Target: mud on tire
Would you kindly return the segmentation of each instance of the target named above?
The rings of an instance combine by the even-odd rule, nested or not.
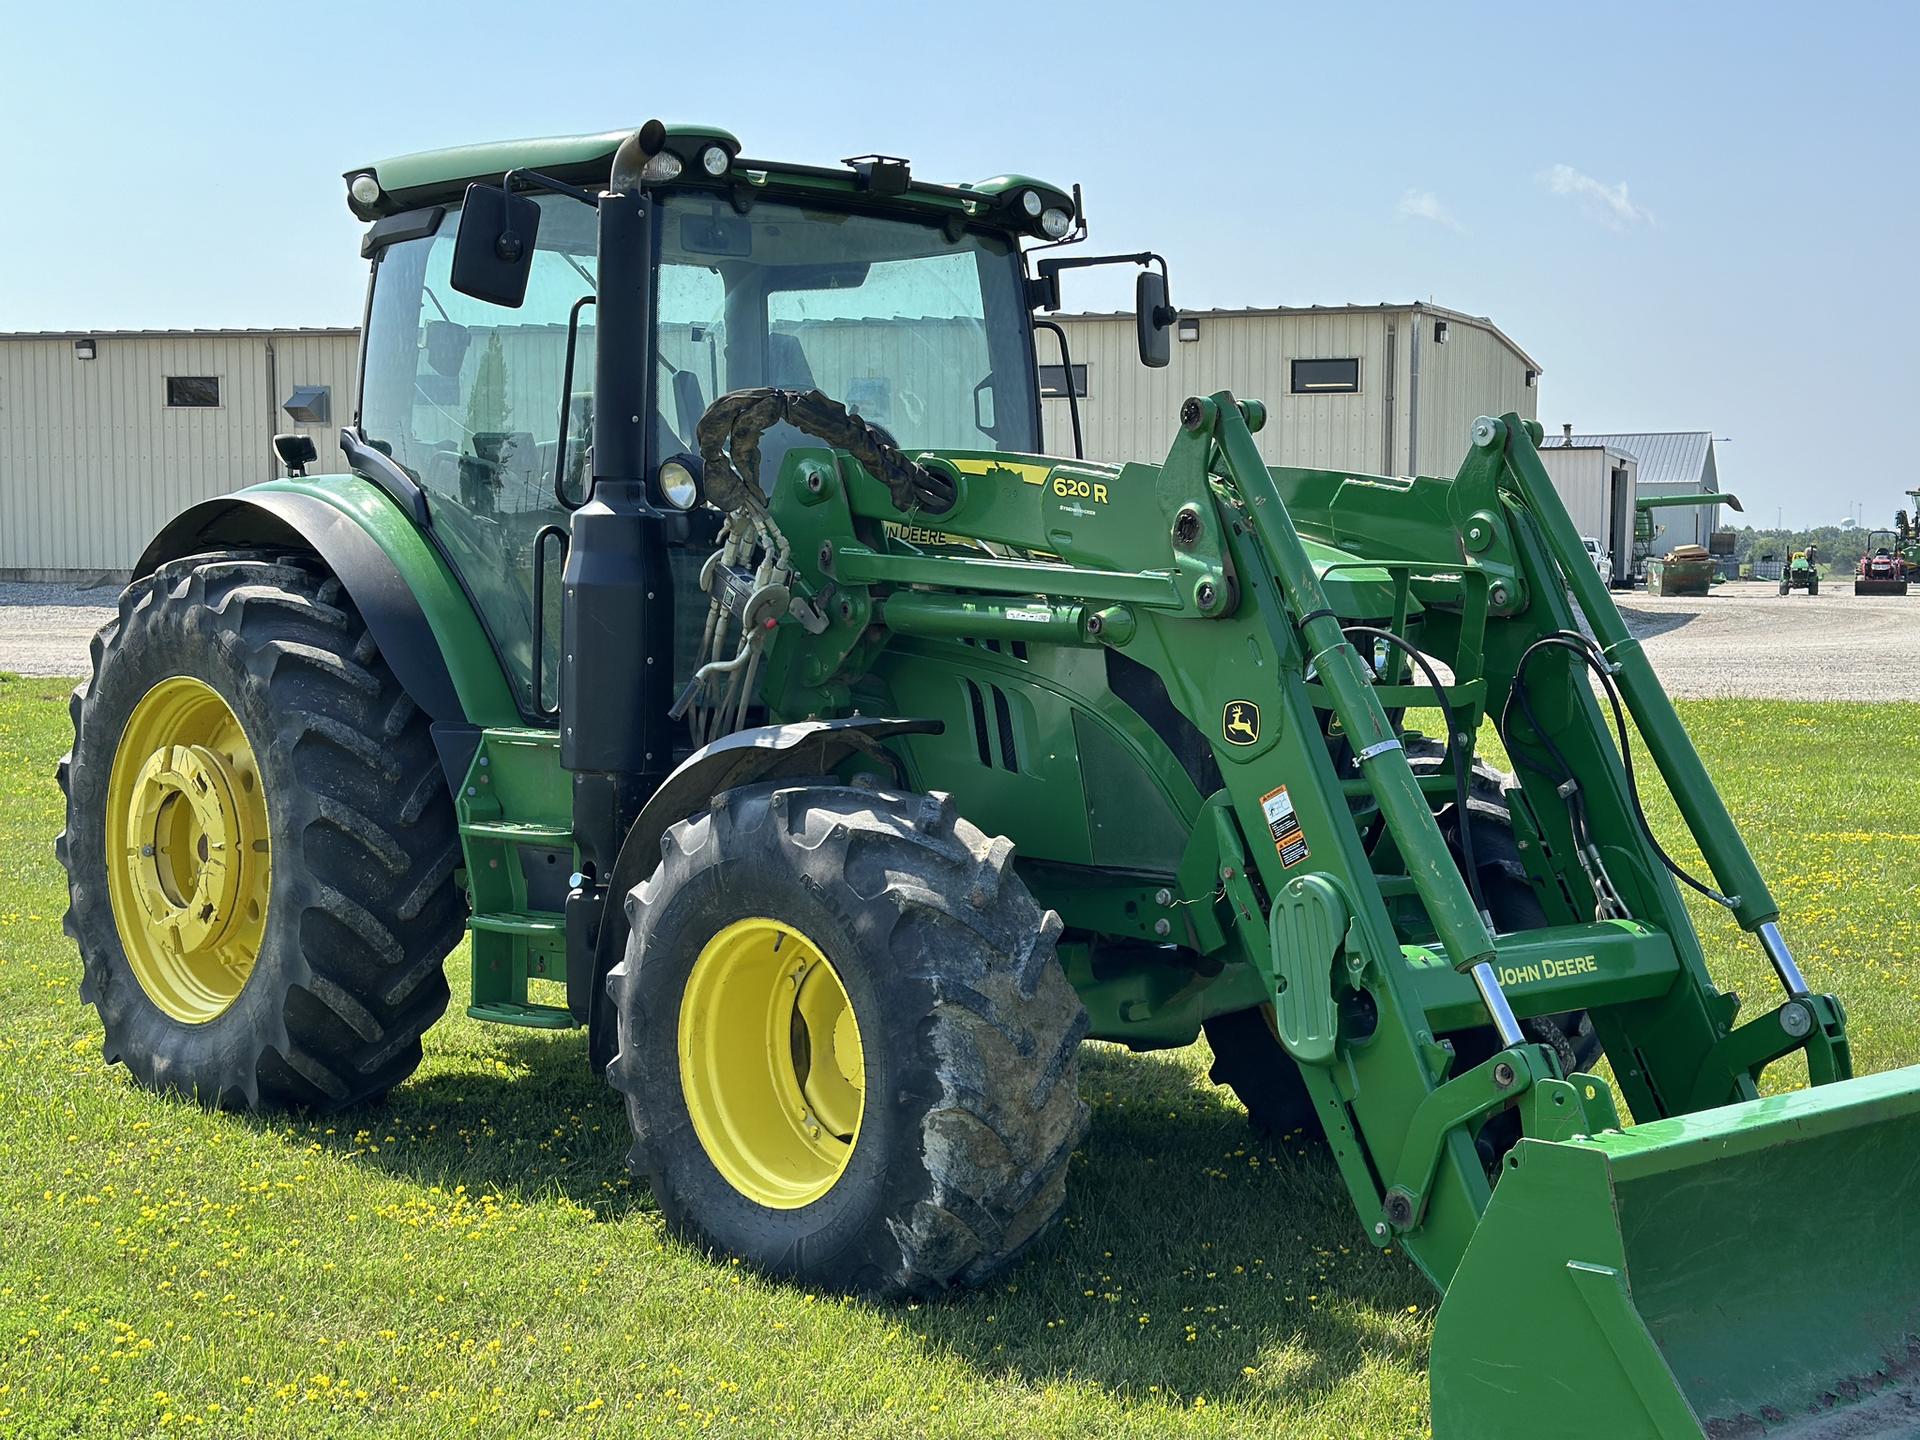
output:
[[[449,994],[441,963],[462,932],[465,905],[455,883],[458,831],[426,719],[400,687],[338,581],[306,557],[220,551],[175,561],[131,584],[92,647],[93,677],[73,693],[74,745],[58,768],[68,812],[56,852],[69,877],[70,907],[63,926],[82,951],[81,996],[97,1008],[105,1028],[104,1058],[123,1063],[141,1084],[220,1106],[339,1108],[382,1094],[411,1074],[421,1058],[420,1036],[444,1011]],[[156,684],[176,675],[198,679],[224,699],[252,748],[266,802],[273,871],[261,940],[243,988],[224,1012],[203,1023],[182,1023],[154,1004],[129,965],[116,924],[106,878],[105,815],[115,753],[132,709]]]
[[[634,1137],[630,1168],[650,1185],[674,1232],[711,1251],[734,1254],[767,1273],[872,1296],[923,1295],[984,1282],[1012,1263],[1055,1219],[1064,1198],[1068,1161],[1087,1130],[1088,1110],[1078,1094],[1077,1052],[1089,1022],[1054,953],[1061,920],[1038,906],[1011,867],[1012,847],[956,816],[951,798],[824,780],[759,784],[719,795],[710,810],[674,826],[663,839],[661,866],[627,898],[632,933],[608,984],[618,1012],[619,1051],[607,1073],[624,1098]],[[836,969],[857,1022],[865,1057],[864,1111],[845,1169],[822,1196],[796,1209],[767,1208],[724,1179],[695,1131],[684,1092],[677,1043],[681,998],[701,948],[726,925],[767,916],[804,931]]]

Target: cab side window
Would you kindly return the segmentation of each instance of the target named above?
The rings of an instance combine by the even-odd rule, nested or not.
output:
[[[542,197],[543,216],[525,304],[516,310],[494,306],[453,290],[449,274],[459,215],[450,211],[435,235],[391,246],[378,263],[368,327],[360,420],[363,435],[416,479],[428,493],[431,524],[437,538],[472,593],[524,710],[532,710],[533,544],[542,527],[564,521],[565,512],[553,493],[556,465],[578,495],[591,427],[590,401],[582,396],[572,405],[565,436],[559,428],[570,310],[581,297],[593,293],[594,235],[590,211],[565,197]],[[550,581],[541,619],[544,628],[542,693],[550,703],[558,688],[558,584]],[[592,373],[592,307],[583,311],[574,370],[576,391]]]

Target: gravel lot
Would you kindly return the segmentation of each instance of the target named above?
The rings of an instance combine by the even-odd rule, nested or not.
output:
[[[1636,592],[1615,597],[1659,674],[1675,696],[1798,699],[1920,700],[1920,591],[1907,597],[1854,597],[1849,583],[1837,582],[1814,597],[1798,592],[1782,598],[1771,583],[1743,582],[1718,586],[1708,597],[1651,597]],[[0,669],[37,677],[85,674],[91,637],[111,614],[119,592],[113,584],[84,589],[71,586],[0,582]]]
[[[86,588],[62,584],[0,582],[0,670],[31,676],[81,676],[90,671],[89,646],[95,632],[113,615],[121,589],[118,583],[110,582]]]
[[[1920,701],[1920,589],[1907,596],[1854,596],[1850,581],[1825,582],[1817,597],[1797,591],[1783,598],[1773,582],[1737,582],[1716,586],[1708,597],[1651,597],[1639,592],[1614,597],[1671,694],[1689,698],[1729,697],[1796,700]]]

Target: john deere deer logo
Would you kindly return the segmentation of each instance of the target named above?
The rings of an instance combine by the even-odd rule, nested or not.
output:
[[[1224,739],[1231,744],[1244,746],[1256,744],[1260,737],[1260,713],[1257,704],[1244,700],[1235,700],[1227,703],[1223,712],[1222,731]]]

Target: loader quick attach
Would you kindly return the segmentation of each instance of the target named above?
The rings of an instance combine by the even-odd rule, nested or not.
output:
[[[1224,391],[1185,401],[1162,463],[1116,465],[1046,453],[1033,341],[1073,259],[1032,252],[1085,234],[1078,195],[1023,177],[934,186],[886,155],[825,168],[746,159],[724,131],[651,123],[639,131],[403,156],[348,176],[375,268],[360,401],[342,472],[264,485],[186,513],[156,540],[100,642],[65,763],[73,932],[115,1058],[145,1083],[225,1105],[341,1107],[401,1084],[449,995],[440,964],[464,925],[472,940],[471,1017],[588,1032],[588,1055],[626,1100],[635,1167],[679,1235],[795,1280],[886,1298],[985,1283],[1045,1238],[1087,1123],[1075,1054],[1088,1034],[1148,1050],[1207,1038],[1256,1124],[1321,1132],[1370,1243],[1408,1255],[1443,1294],[1432,1343],[1433,1426],[1441,1437],[1901,1435],[1920,1425],[1920,1071],[1852,1078],[1843,1007],[1801,975],[1764,880],[1542,470],[1533,420],[1481,418],[1453,479],[1267,467],[1255,446],[1265,408]],[[1772,961],[1780,993],[1749,1006],[1714,985],[1679,885],[1726,907]],[[1144,254],[1091,259],[1138,268],[1141,360],[1167,363],[1165,264]],[[1658,777],[1709,872],[1690,876],[1648,827],[1642,791]],[[1792,1056],[1812,1085],[1762,1096],[1762,1073]],[[1475,755],[1490,724],[1517,768],[1509,776]]]

